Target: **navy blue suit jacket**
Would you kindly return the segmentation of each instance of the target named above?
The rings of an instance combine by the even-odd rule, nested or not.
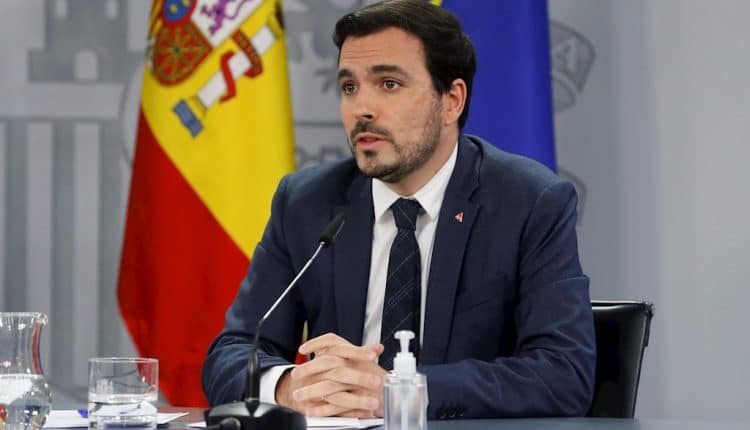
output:
[[[429,399],[428,417],[568,416],[585,414],[592,398],[595,364],[595,340],[587,281],[579,264],[575,226],[577,198],[573,187],[534,161],[500,151],[475,136],[460,137],[457,162],[445,194],[437,227],[427,289],[424,335],[419,370],[427,375]],[[245,387],[245,367],[254,326],[315,250],[321,230],[338,212],[344,212],[347,219],[333,247],[324,252],[264,326],[261,339],[261,368],[293,362],[306,320],[311,338],[331,331],[358,345],[362,339],[369,271],[387,268],[369,268],[374,218],[370,179],[360,173],[353,158],[300,171],[283,179],[273,199],[271,217],[234,302],[227,312],[225,328],[211,346],[203,370],[203,387],[212,405],[242,399]]]

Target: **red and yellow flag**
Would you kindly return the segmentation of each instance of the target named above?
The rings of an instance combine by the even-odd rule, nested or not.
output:
[[[160,388],[171,404],[189,406],[206,404],[200,385],[200,370],[210,341],[222,329],[225,310],[231,303],[270,213],[270,199],[281,177],[294,169],[293,129],[285,48],[279,0],[154,0],[149,23],[147,65],[143,79],[143,89],[118,288],[119,307],[139,354],[160,359]]]

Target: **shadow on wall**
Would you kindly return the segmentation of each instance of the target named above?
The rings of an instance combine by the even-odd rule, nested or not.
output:
[[[653,72],[648,49],[647,16],[644,1],[627,2],[605,1],[566,1],[550,2],[550,25],[555,105],[556,141],[560,174],[574,184],[579,194],[579,246],[584,270],[591,278],[591,294],[593,299],[641,299],[654,302],[658,310],[662,299],[658,288],[660,245],[656,229],[658,220],[657,153],[652,143],[654,130],[651,94],[648,87]],[[645,354],[636,416],[656,417],[664,415],[666,389],[660,377],[665,366],[664,351],[659,338],[659,318],[657,314],[652,333],[652,342]]]

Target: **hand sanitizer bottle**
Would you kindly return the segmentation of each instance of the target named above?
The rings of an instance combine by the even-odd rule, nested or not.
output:
[[[384,418],[385,430],[427,430],[426,412],[428,402],[427,387],[425,375],[416,371],[416,361],[414,355],[409,350],[409,341],[415,337],[413,332],[405,330],[396,332],[394,337],[400,341],[401,350],[394,359],[394,368],[385,379],[384,388]]]

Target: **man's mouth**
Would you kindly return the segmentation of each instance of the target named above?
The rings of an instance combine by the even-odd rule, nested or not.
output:
[[[387,141],[383,136],[371,133],[360,133],[355,136],[355,140],[354,140],[356,147],[364,150],[373,148]]]

